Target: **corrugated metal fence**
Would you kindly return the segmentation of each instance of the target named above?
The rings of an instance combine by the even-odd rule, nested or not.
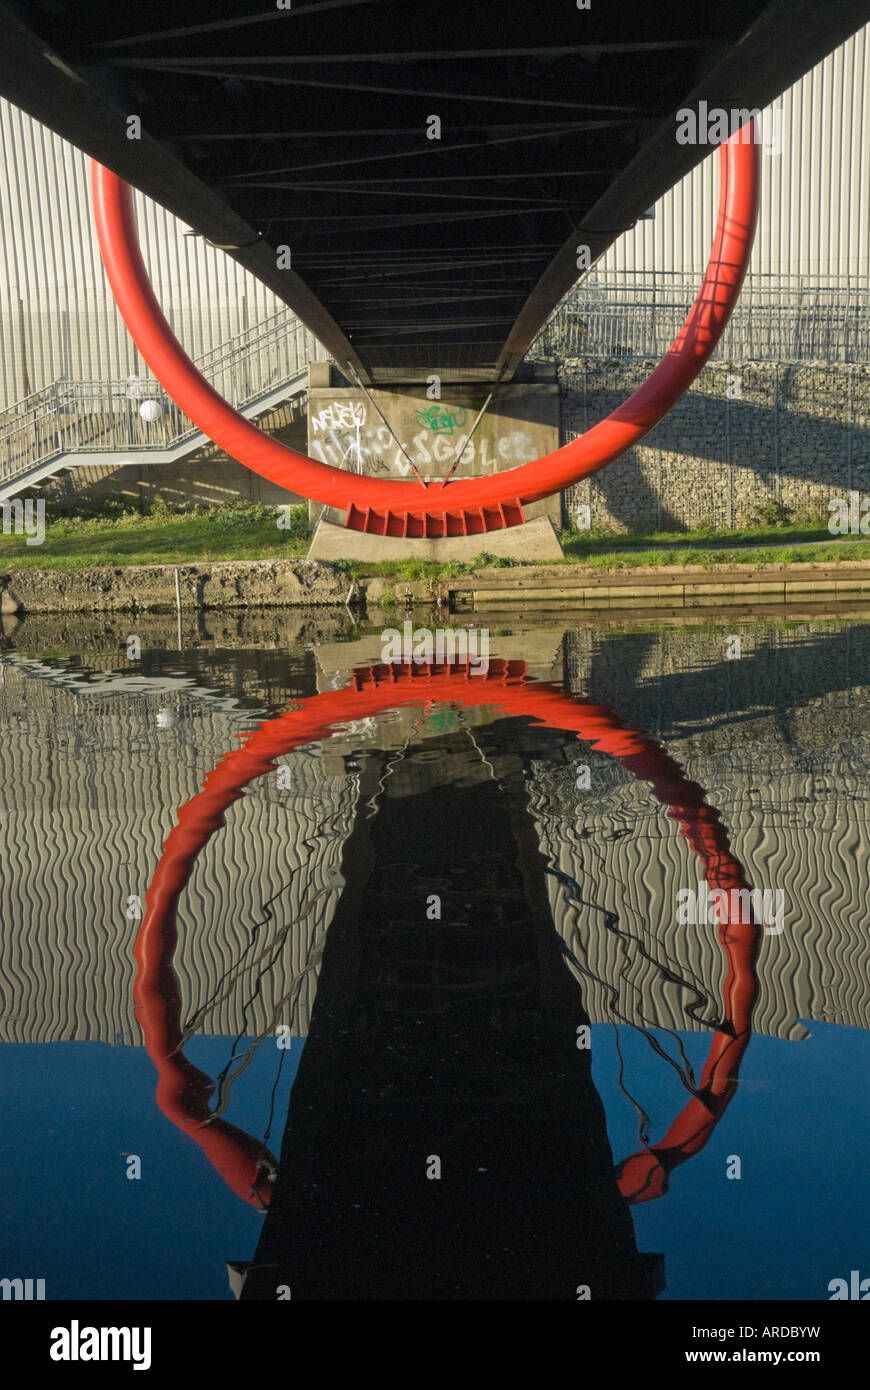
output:
[[[149,376],[117,310],[102,267],[91,214],[87,156],[7,102],[0,102],[0,409],[62,379],[106,381]],[[137,193],[135,201],[142,250],[158,297],[172,327],[191,356],[201,357],[287,308],[276,296],[223,252],[207,244],[157,203]]]

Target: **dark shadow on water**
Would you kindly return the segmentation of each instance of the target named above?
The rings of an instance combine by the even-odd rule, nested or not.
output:
[[[383,800],[374,819],[362,815],[346,848],[342,871],[349,882],[329,932],[312,1024],[295,1082],[274,1195],[242,1298],[274,1300],[284,1284],[296,1299],[576,1299],[582,1285],[597,1299],[650,1298],[659,1290],[661,1261],[638,1254],[629,1209],[617,1186],[602,1105],[591,1080],[590,1050],[576,1047],[577,1028],[590,1022],[562,957],[546,904],[541,856],[528,853],[529,841],[502,793],[492,784],[437,789],[425,795]],[[440,919],[432,919],[436,887]]]
[[[224,822],[222,813],[283,754],[321,737],[337,723],[446,704],[471,712],[522,715],[539,736],[586,740],[643,782],[680,824],[714,891],[749,888],[717,812],[658,743],[624,725],[608,708],[573,699],[551,684],[529,680],[524,662],[495,660],[473,679],[470,665],[357,667],[348,688],[323,692],[261,726],[207,776],[203,790],[181,809],[147,894],[147,910],[136,942],[136,1003],[147,1049],[159,1072],[158,1105],[198,1145],[237,1194],[266,1213],[263,1233],[252,1263],[231,1266],[242,1298],[249,1299],[612,1299],[651,1298],[662,1288],[662,1261],[637,1254],[629,1207],[664,1195],[674,1169],[703,1148],[736,1091],[738,1069],[751,1035],[758,930],[747,905],[720,912],[719,939],[729,963],[729,984],[701,1078],[687,1082],[690,1098],[659,1143],[649,1143],[614,1166],[601,1104],[592,1082],[582,981],[571,977],[552,917],[542,854],[522,777],[503,782],[467,725],[438,739],[436,766],[458,740],[467,759],[470,741],[487,773],[483,781],[410,782],[401,796],[386,790],[403,752],[392,750],[366,760],[353,828],[342,849],[343,891],[327,935],[311,1027],[293,1090],[280,1160],[209,1108],[210,1083],[184,1058],[180,991],[173,969],[178,901],[199,852]]]

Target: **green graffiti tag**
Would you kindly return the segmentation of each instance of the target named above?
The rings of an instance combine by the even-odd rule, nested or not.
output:
[[[426,410],[418,410],[414,413],[419,424],[434,433],[452,435],[456,429],[464,426],[467,418],[467,411],[463,408],[452,410],[439,404],[434,404]]]

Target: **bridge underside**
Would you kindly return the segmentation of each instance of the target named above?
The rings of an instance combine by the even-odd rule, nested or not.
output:
[[[399,0],[295,0],[288,10],[256,0],[231,0],[206,7],[188,0],[119,6],[116,0],[35,0],[0,8],[7,21],[0,56],[0,91],[236,256],[292,306],[349,375],[380,383],[511,379],[542,322],[578,278],[577,245],[588,245],[593,261],[707,152],[708,146],[677,144],[675,112],[701,100],[729,111],[764,106],[866,21],[865,0],[841,0],[830,8],[811,0],[598,4],[582,10],[570,0],[440,1],[436,9]],[[141,117],[142,139],[128,139],[128,116]],[[290,268],[278,268],[280,247],[289,248]]]

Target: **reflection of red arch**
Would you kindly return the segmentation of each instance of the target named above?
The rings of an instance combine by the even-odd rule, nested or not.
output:
[[[141,354],[181,409],[223,449],[248,467],[282,487],[347,511],[346,525],[354,529],[402,537],[478,534],[523,522],[523,505],[548,496],[607,465],[648,433],[686,391],[714,350],[739,294],[751,252],[757,213],[758,153],[752,121],[721,148],[722,182],[717,228],[706,273],[694,305],[673,345],[645,383],[616,411],[577,440],[536,461],[504,472],[417,488],[405,482],[352,474],[306,457],[258,430],[224,401],[202,377],[175,338],[155,299],[138,246],[131,191],[116,175],[93,161],[92,188],[96,223],[104,265],[119,308]]]
[[[549,684],[528,681],[525,662],[491,660],[486,674],[473,675],[467,666],[378,666],[356,669],[351,687],[310,697],[297,708],[262,725],[207,776],[202,790],[181,808],[146,896],[147,911],[134,948],[137,968],[135,1000],[148,1051],[158,1070],[157,1102],[165,1114],[201,1147],[217,1170],[237,1194],[257,1205],[268,1204],[276,1161],[261,1143],[220,1118],[210,1119],[208,1104],[211,1082],[185,1059],[181,1050],[180,995],[172,964],[177,939],[176,910],[198,853],[224,821],[223,814],[250,781],[275,767],[274,758],[329,734],[332,726],[401,705],[455,702],[467,707],[489,706],[509,714],[529,716],[546,727],[575,732],[595,748],[613,756],[637,778],[648,782],[701,859],[710,888],[747,888],[742,867],[732,854],[717,811],[704,803],[704,793],[652,739],[623,726],[607,707],[582,703]],[[759,928],[748,918],[719,925],[719,938],[728,959],[723,1021],[715,1033],[698,1089],[660,1143],[626,1159],[617,1171],[619,1188],[630,1203],[650,1200],[666,1191],[669,1171],[703,1147],[736,1089],[738,1068],[748,1042],[757,987],[754,966]]]

